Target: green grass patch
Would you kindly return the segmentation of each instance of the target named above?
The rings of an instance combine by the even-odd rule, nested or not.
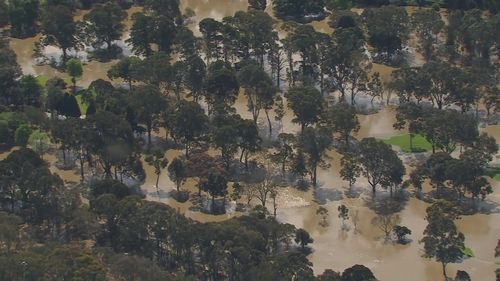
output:
[[[463,251],[462,251],[464,256],[468,258],[470,258],[474,257],[474,253],[473,253],[472,249],[471,249],[467,247],[465,247]]]
[[[500,181],[500,173],[497,173],[493,178],[494,180],[499,181]]]
[[[76,93],[75,98],[79,106],[81,114],[84,115],[85,115],[87,111],[88,105],[87,103],[83,102],[82,96],[81,94],[77,94]]]
[[[424,152],[432,150],[432,145],[421,135],[414,135],[413,140],[413,151],[410,151],[410,135],[408,134],[402,134],[404,135],[399,135],[391,137],[390,139],[384,140],[383,141],[388,144],[398,146],[402,151],[407,153],[416,152]]]

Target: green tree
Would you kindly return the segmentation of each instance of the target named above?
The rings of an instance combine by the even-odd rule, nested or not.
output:
[[[301,246],[302,250],[304,250],[306,246],[314,241],[313,239],[307,231],[303,229],[298,229],[295,234],[295,242]]]
[[[330,147],[332,140],[331,136],[331,132],[325,129],[321,128],[313,128],[309,127],[304,130],[301,134],[299,140],[300,147],[303,152],[307,155],[307,165],[308,171],[311,176],[311,179],[313,186],[317,186],[317,167],[327,165],[324,160],[329,147]]]
[[[351,188],[361,174],[361,168],[358,162],[359,161],[356,156],[351,153],[346,153],[341,159],[341,167],[340,174],[343,180],[345,180],[349,182],[349,188]]]
[[[117,3],[111,2],[103,4],[98,4],[87,14],[83,18],[85,26],[85,36],[87,37],[87,41],[95,48],[101,48],[102,45],[106,43],[108,54],[111,53],[112,42],[121,38],[125,26],[122,22],[126,19],[127,15]]]
[[[11,28],[10,29],[12,36],[21,38],[31,36],[35,34],[37,30],[37,22],[39,14],[39,2],[34,0],[12,0],[8,2],[8,7],[4,7],[8,13],[8,18],[10,21]]]
[[[145,125],[148,139],[148,146],[151,146],[152,131],[156,129],[158,125],[157,119],[158,121],[161,114],[165,107],[166,102],[163,96],[157,88],[153,86],[144,85],[134,88],[129,98],[129,105],[132,109],[134,113],[135,119],[137,122]]]
[[[338,133],[345,146],[348,147],[349,145],[349,138],[352,133],[356,133],[360,130],[360,125],[357,117],[355,108],[344,103],[340,103],[328,109],[325,114],[325,121],[327,125],[331,128],[334,133]]]
[[[208,75],[206,81],[206,87],[205,98],[209,106],[209,114],[217,106],[222,108],[230,106],[234,104],[239,93],[240,86],[237,79],[236,73],[229,63],[221,61],[216,61],[209,66]]]
[[[427,214],[426,217],[428,224],[424,231],[424,236],[420,242],[424,244],[425,258],[433,258],[442,264],[443,275],[447,281],[448,279],[446,268],[447,264],[459,262],[463,257],[463,251],[465,247],[464,242],[464,235],[458,231],[454,221],[458,218],[458,214],[455,208],[450,203],[443,201],[438,201],[426,209]]]
[[[176,157],[172,161],[168,167],[168,174],[170,179],[176,184],[176,188],[178,193],[180,192],[180,188],[181,186],[186,180],[187,175],[186,174],[186,170],[184,166],[183,162],[180,158]]]
[[[198,55],[194,55],[189,57],[187,61],[187,70],[185,74],[185,80],[187,88],[190,90],[190,95],[193,99],[193,101],[198,102],[198,100],[203,93],[204,89],[204,83],[206,75],[206,66],[203,60]]]
[[[21,124],[15,131],[15,143],[18,145],[25,147],[28,143],[29,138],[32,132],[32,129],[26,124]]]
[[[159,196],[159,188],[158,186],[159,180],[162,170],[166,168],[168,164],[168,160],[165,157],[163,152],[158,150],[155,150],[150,154],[145,157],[145,159],[146,163],[147,163],[154,168],[154,171],[157,177],[156,180],[155,186]]]
[[[39,107],[41,106],[42,98],[42,89],[34,76],[30,75],[23,75],[20,80],[19,83],[23,104],[28,106]]]
[[[73,94],[77,93],[76,92],[76,82],[77,78],[81,78],[83,74],[83,68],[81,62],[77,59],[73,58],[68,61],[67,60],[66,70],[68,74],[71,78],[71,80],[73,84]]]
[[[132,45],[132,51],[138,56],[142,55],[146,57],[150,57],[153,51],[151,46],[154,40],[153,18],[142,13],[137,12],[132,15],[133,24],[130,30],[130,38],[125,42]]]
[[[215,213],[215,198],[218,197],[225,197],[227,194],[227,181],[226,177],[220,174],[218,174],[210,173],[207,178],[207,179],[202,182],[201,185],[201,189],[209,193],[212,198],[212,202],[211,207],[212,212]]]
[[[393,186],[397,186],[402,182],[402,178],[405,173],[405,168],[401,160],[397,155],[397,153],[392,150],[391,146],[373,138],[365,138],[360,142],[359,149],[359,162],[362,168],[362,173],[367,179],[372,188],[373,194],[376,192],[376,186],[380,184],[385,188],[390,188],[392,193]]]
[[[140,58],[133,56],[129,56],[131,57],[126,57],[121,59],[109,69],[107,74],[110,79],[120,78],[127,82],[130,90],[132,90],[132,82],[137,80],[140,75],[137,73],[140,69],[140,65],[142,62]]]
[[[355,265],[349,268],[348,268],[342,273],[342,277],[339,281],[377,281],[377,280],[370,269],[362,265]]]
[[[184,143],[186,158],[189,158],[192,146],[198,142],[206,133],[208,129],[208,118],[204,111],[198,103],[181,100],[177,106],[171,117],[171,133],[174,138]]]
[[[396,51],[400,51],[408,38],[409,30],[408,24],[409,22],[409,18],[406,11],[403,7],[391,6],[383,6],[379,8],[369,8],[364,10],[362,16],[368,30],[369,41],[372,46],[376,48],[378,52],[382,54],[393,55]]]
[[[4,37],[0,36],[0,104],[6,106],[20,106],[21,102],[19,101],[18,86],[18,80],[22,73],[20,66],[17,63],[17,58],[15,52],[9,47],[9,43]]]
[[[444,27],[444,23],[441,18],[441,15],[436,11],[432,9],[424,9],[417,11],[411,15],[411,24],[416,32],[419,42],[419,49],[426,61],[428,61],[433,58],[437,43],[438,39],[438,34],[442,31]]]
[[[267,5],[267,0],[248,0],[249,6],[253,9],[257,10],[261,10],[261,11],[265,10],[265,9]]]
[[[301,125],[301,132],[309,125],[314,124],[319,121],[319,117],[323,110],[323,97],[319,91],[312,87],[296,87],[291,89],[287,92],[285,96],[288,102],[288,106],[291,108],[295,115],[295,117],[292,121]]]
[[[77,28],[73,18],[73,13],[66,5],[56,5],[56,6],[45,4],[42,14],[41,27],[43,35],[41,41],[42,45],[54,45],[58,47],[62,50],[62,65],[65,65],[67,60],[68,55],[67,54],[69,48],[79,49],[79,44],[77,36]]]
[[[276,16],[284,19],[291,18],[298,21],[302,21],[306,15],[315,14],[322,14],[325,4],[323,0],[273,0],[273,9]]]
[[[28,143],[29,143],[33,151],[34,151],[39,154],[42,159],[43,159],[44,154],[49,150],[50,146],[50,142],[49,137],[46,133],[42,132],[39,130],[34,130],[29,137]]]

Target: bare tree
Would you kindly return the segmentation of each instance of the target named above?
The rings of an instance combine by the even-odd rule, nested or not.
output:
[[[372,224],[377,227],[382,231],[384,232],[386,241],[389,240],[390,236],[395,225],[398,225],[401,219],[400,219],[399,215],[391,213],[382,213],[384,214],[379,214],[375,217],[372,220]]]

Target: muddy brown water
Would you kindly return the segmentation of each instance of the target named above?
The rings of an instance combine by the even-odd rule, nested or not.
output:
[[[308,258],[313,262],[315,274],[329,268],[340,271],[354,264],[363,264],[371,268],[379,280],[434,281],[443,280],[440,264],[421,257],[423,247],[418,242],[426,225],[424,218],[427,204],[412,197],[400,213],[401,223],[412,230],[411,243],[406,245],[396,245],[384,243],[381,230],[371,224],[374,213],[366,204],[372,199],[365,179],[360,178],[354,187],[354,194],[359,194],[359,198],[348,198],[347,193],[347,183],[341,180],[339,173],[340,167],[340,155],[333,151],[328,152],[330,168],[320,170],[318,175],[319,185],[316,189],[305,192],[290,187],[281,189],[278,198],[278,220],[296,225],[309,231],[314,239],[313,252]],[[464,232],[467,246],[473,250],[475,257],[466,260],[461,263],[449,265],[448,272],[451,277],[459,269],[469,272],[473,280],[480,281],[494,280],[494,272],[496,268],[493,250],[500,236],[500,183],[491,181],[495,192],[488,197],[488,203],[496,206],[493,214],[465,216],[457,222],[459,229]],[[147,176],[142,188],[147,195],[148,200],[160,201],[177,209],[190,218],[204,222],[225,220],[238,213],[215,216],[191,210],[191,202],[179,203],[168,194],[175,189],[174,185],[168,178],[166,170],[162,171],[159,183],[160,197],[155,186],[156,176],[153,169],[144,162],[144,167]],[[247,0],[181,0],[181,9],[190,8],[196,13],[190,25],[194,32],[199,35],[197,28],[199,21],[206,17],[211,17],[219,20],[239,10],[247,10]],[[393,129],[395,110],[389,106],[372,115],[359,115],[361,129],[355,136],[360,139],[364,137],[386,138],[402,132]],[[57,72],[52,67],[35,65],[32,56],[35,42],[40,38],[36,37],[21,40],[12,38],[11,45],[16,53],[23,72],[27,74],[65,77],[64,73]],[[114,62],[102,63],[92,61],[85,64],[83,77],[78,83],[82,86],[86,86],[96,79],[107,79],[106,72]],[[359,221],[358,225],[359,233],[354,233],[351,219],[346,223],[352,228],[348,231],[341,230],[342,221],[337,217],[339,204],[344,204],[352,211],[358,210]],[[55,167],[55,156],[46,154],[45,159],[50,163],[52,171],[56,172],[67,182],[79,182],[78,171],[61,171]],[[299,126],[291,122],[293,115],[288,109],[283,121],[283,132],[293,133],[299,131]],[[247,110],[245,97],[241,94],[235,105],[238,112],[246,119],[251,117]],[[373,71],[380,72],[383,80],[387,81],[393,69],[386,66],[374,64]],[[326,227],[320,225],[321,218],[315,213],[320,204],[329,211]],[[500,126],[488,126],[481,130],[493,136],[500,142]],[[325,21],[310,23],[319,31],[332,32]],[[197,192],[195,181],[190,179],[183,185],[183,189],[193,193]],[[165,155],[170,160],[181,154],[182,151],[170,150]],[[141,9],[134,7],[128,11],[129,17],[125,24],[130,27],[130,15]],[[258,125],[267,126],[263,111]],[[47,53],[57,53],[58,49],[46,48]],[[76,18],[82,18],[84,13],[77,13]],[[387,193],[379,192],[379,197],[387,196]],[[10,152],[0,154],[1,160]],[[164,132],[160,132],[157,136],[164,137]],[[271,11],[270,6],[266,11]]]

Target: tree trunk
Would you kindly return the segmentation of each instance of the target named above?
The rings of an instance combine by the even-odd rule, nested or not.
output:
[[[448,279],[448,277],[446,271],[446,263],[442,263],[442,268],[443,274],[445,278],[445,281],[449,280]]]
[[[81,154],[79,158],[80,162],[80,166],[81,182],[85,181],[84,180],[84,166],[83,151],[80,152]]]
[[[266,117],[268,122],[269,130],[269,138],[273,137],[272,136],[272,124],[270,119],[268,110],[265,110]]]

